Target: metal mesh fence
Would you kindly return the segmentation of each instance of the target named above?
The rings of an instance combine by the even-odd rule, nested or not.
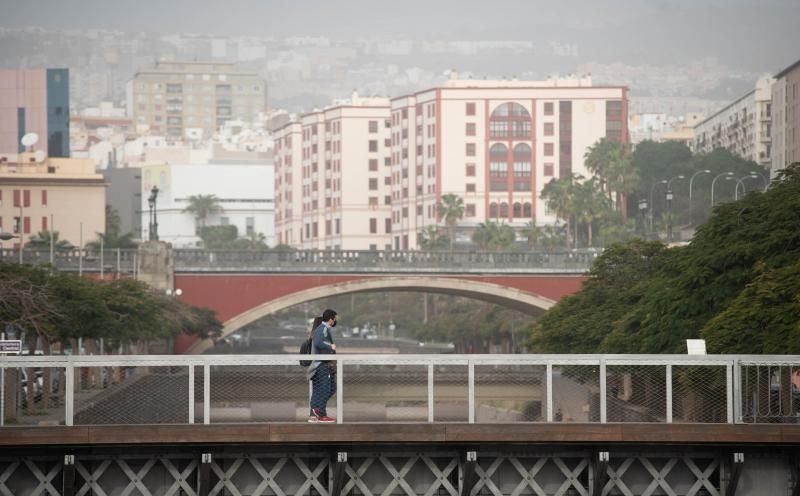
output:
[[[727,400],[726,367],[722,365],[715,366],[695,365],[677,365],[672,367],[673,401],[673,422],[698,423],[724,423],[728,422],[727,411]]]
[[[476,422],[498,423],[503,422],[532,422],[545,420],[546,394],[546,365],[475,365],[475,416]]]
[[[606,398],[607,422],[664,422],[666,418],[666,366],[662,365],[647,366],[643,365],[621,365],[607,367],[606,378]]]
[[[600,422],[599,384],[599,366],[593,365],[553,365],[552,370],[553,422]]]
[[[449,364],[434,366],[434,422],[467,422],[469,418],[468,383],[468,365],[459,365]]]
[[[4,368],[2,374],[2,402],[3,408],[2,425],[57,425],[65,423],[65,397],[64,393],[65,383],[65,368],[59,367],[22,367],[20,368]]]
[[[304,420],[308,418],[309,388],[304,369],[297,365],[271,365],[227,365],[210,367],[210,423],[237,423]],[[195,384],[202,383],[202,373],[196,376]],[[196,401],[202,401],[202,387],[199,395],[195,395]]]
[[[345,363],[343,367],[343,379],[345,390],[342,397],[344,414],[343,418],[348,422],[367,422],[402,421],[425,422],[428,418],[428,369],[427,365],[400,365],[350,364]],[[333,398],[327,409],[330,415]]]
[[[75,367],[75,400],[74,425],[131,424],[187,424],[189,419],[188,370],[187,366],[150,366],[90,367]]]
[[[800,423],[800,365],[743,365],[741,369],[740,383],[741,393],[741,421],[745,422],[766,423]]]

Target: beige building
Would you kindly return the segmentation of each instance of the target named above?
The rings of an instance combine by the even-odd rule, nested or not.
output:
[[[0,231],[20,235],[24,244],[41,231],[58,231],[60,239],[66,240],[76,247],[96,239],[96,233],[105,233],[105,207],[106,201],[105,186],[102,175],[95,173],[94,162],[90,159],[44,158],[41,154],[20,153],[0,155]],[[2,242],[4,247],[19,247],[19,239]]]
[[[236,119],[251,121],[262,111],[266,110],[267,90],[265,81],[255,73],[237,72],[233,63],[213,62],[158,62],[155,69],[138,72],[127,85],[127,111],[140,131],[146,130],[153,134],[161,134],[174,139],[189,137],[194,139],[211,136],[225,121]]]
[[[519,81],[451,80],[444,86],[393,99],[391,111],[392,230],[392,247],[396,249],[414,249],[418,247],[417,235],[428,225],[443,225],[436,210],[444,194],[452,193],[463,199],[465,208],[463,220],[459,222],[456,242],[468,242],[472,230],[481,223],[491,220],[521,227],[534,219],[539,224],[554,224],[556,219],[540,198],[541,189],[552,179],[577,174],[587,177],[591,175],[584,167],[584,153],[601,137],[627,142],[627,87],[593,87],[589,77],[546,80],[542,82]]]
[[[800,161],[800,90],[800,60],[775,75],[775,82],[772,88],[772,134],[773,138],[772,145],[773,150],[771,175],[773,179],[779,171],[791,164]]]
[[[709,153],[718,148],[724,148],[746,159],[751,160],[765,167],[770,167],[772,162],[772,120],[771,115],[773,78],[768,76],[759,79],[754,89],[701,122],[695,128],[695,153]]]
[[[384,98],[360,98],[355,94],[351,102],[301,116],[299,122],[288,123],[276,131],[276,175],[275,184],[276,206],[276,230],[278,242],[305,249],[385,249],[390,243],[391,181],[389,155],[390,143],[389,100]]]

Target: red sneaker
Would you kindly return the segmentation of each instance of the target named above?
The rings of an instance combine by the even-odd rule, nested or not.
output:
[[[318,422],[325,423],[335,423],[337,419],[326,416],[321,416],[320,418],[319,416]]]

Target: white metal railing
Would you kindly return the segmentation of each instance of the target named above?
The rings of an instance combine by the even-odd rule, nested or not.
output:
[[[335,360],[337,393],[329,403],[329,412],[340,422],[456,422],[479,423],[520,422],[785,423],[800,423],[800,356],[660,355],[336,355]],[[62,424],[66,425],[190,423],[305,421],[308,415],[309,385],[298,355],[109,355],[101,356],[0,356],[0,425]]]

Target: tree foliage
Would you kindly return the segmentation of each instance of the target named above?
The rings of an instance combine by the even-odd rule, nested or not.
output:
[[[451,252],[453,249],[453,245],[455,238],[455,227],[458,221],[463,218],[465,208],[464,203],[462,198],[454,194],[449,193],[442,196],[441,202],[437,206],[438,214],[444,221],[448,231],[449,243]]]
[[[687,247],[666,248],[659,243],[634,240],[608,248],[596,261],[581,292],[562,300],[544,316],[531,333],[530,344],[533,350],[544,352],[685,353],[685,338],[706,338],[710,353],[800,353],[800,317],[798,264],[800,250],[800,163],[785,170],[767,192],[752,192],[741,200],[717,205],[712,218],[699,228],[693,240]]]

